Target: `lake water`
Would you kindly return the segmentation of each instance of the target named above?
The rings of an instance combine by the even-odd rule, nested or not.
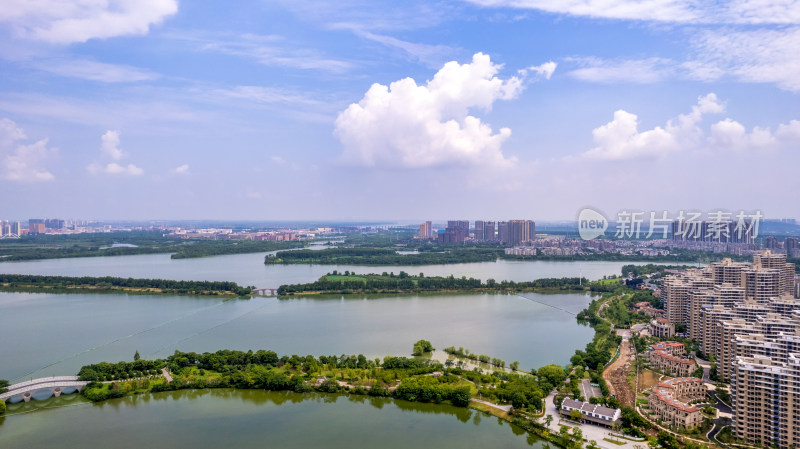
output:
[[[75,276],[112,276],[142,278],[158,278],[180,280],[200,280],[233,281],[243,285],[252,285],[258,287],[277,287],[283,284],[313,282],[323,275],[334,270],[343,271],[354,271],[361,274],[405,271],[412,274],[423,273],[428,276],[466,276],[484,280],[492,278],[498,281],[529,281],[542,278],[578,277],[582,274],[587,279],[595,280],[607,275],[620,275],[622,266],[633,262],[607,262],[515,261],[501,260],[490,262],[442,265],[402,266],[287,265],[264,265],[264,253],[253,253],[190,259],[171,259],[169,254],[61,259],[0,263],[0,273]]]
[[[203,352],[221,349],[270,349],[285,355],[365,354],[368,358],[409,354],[414,341],[427,339],[440,349],[451,345],[512,362],[517,360],[523,370],[551,363],[566,364],[573,353],[592,339],[593,331],[576,323],[574,315],[592,300],[585,294],[523,295],[484,294],[372,297],[223,300],[216,298],[132,295],[0,293],[0,378],[18,381],[42,376],[75,374],[81,365],[103,361],[131,360],[137,349],[144,358],[164,358],[175,350]],[[116,447],[215,447],[233,444],[243,447],[276,443],[280,447],[307,447],[321,443],[335,447],[451,446],[526,447],[526,437],[498,427],[495,419],[452,407],[376,400],[355,402],[343,397],[305,397],[262,392],[205,391],[163,394],[118,400],[98,405],[84,404],[77,394],[11,407],[47,411],[6,417],[0,428],[0,447],[85,447],[97,442]],[[374,267],[295,265],[263,265],[264,253],[172,260],[167,254],[0,263],[0,271],[4,273],[138,277],[189,280],[228,280],[260,287],[275,287],[286,283],[309,282],[332,270],[364,273],[389,271],[522,281],[548,277],[579,276],[595,279],[619,273],[624,262],[532,262],[510,261],[407,267]],[[223,421],[226,431],[217,431]]]
[[[543,447],[543,443],[505,422],[472,410],[443,405],[413,403],[369,397],[258,391],[205,390],[163,393],[113,400],[98,404],[83,404],[35,413],[0,418],[0,448],[41,448],[82,449],[90,447],[113,447],[117,449],[176,448],[216,449],[221,447],[250,448],[278,447],[283,448],[394,448],[425,447],[446,449],[467,447],[510,448]],[[12,410],[23,405],[11,405]]]
[[[281,354],[316,355],[363,354],[370,358],[392,355],[409,355],[414,341],[428,339],[437,347],[459,346],[511,362],[517,360],[523,370],[552,363],[566,364],[576,348],[583,348],[593,335],[592,329],[578,324],[573,313],[585,308],[591,297],[583,294],[561,294],[547,295],[528,293],[522,295],[482,294],[377,297],[299,298],[284,300],[258,297],[248,300],[225,300],[199,297],[102,294],[54,294],[0,293],[0,367],[0,378],[12,379],[75,374],[82,365],[104,361],[130,360],[137,349],[143,358],[164,358],[176,350],[202,352],[223,349],[271,349]]]

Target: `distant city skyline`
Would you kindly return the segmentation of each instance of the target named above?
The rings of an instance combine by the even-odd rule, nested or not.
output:
[[[640,2],[551,2],[496,0],[386,1],[250,0],[229,4],[160,0],[144,2],[75,2],[8,0],[0,17],[0,214],[8,217],[71,216],[103,219],[410,220],[431,217],[534,217],[536,221],[572,220],[579,209],[590,206],[610,214],[623,209],[758,209],[771,218],[800,218],[797,202],[786,199],[800,189],[800,53],[800,18],[793,3],[723,1],[708,5],[682,0],[671,0],[643,9]]]

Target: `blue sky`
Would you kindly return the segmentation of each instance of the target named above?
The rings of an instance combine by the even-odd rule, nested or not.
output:
[[[6,0],[0,16],[0,217],[11,219],[45,216],[85,218],[342,219],[504,218],[573,219],[581,207],[591,206],[611,214],[619,210],[761,210],[769,217],[800,217],[797,195],[800,183],[800,1],[568,0],[489,0],[388,2],[351,0],[196,2],[169,0]]]

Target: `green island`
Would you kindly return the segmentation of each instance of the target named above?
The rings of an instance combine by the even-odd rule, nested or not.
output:
[[[745,260],[742,256],[723,254],[715,254],[711,259],[707,253],[699,251],[675,250],[671,255],[650,256],[638,254],[598,253],[575,255],[517,255],[505,254],[505,248],[496,245],[488,246],[484,244],[442,244],[428,245],[411,242],[407,244],[394,244],[388,247],[389,243],[381,239],[378,246],[347,246],[315,250],[305,249],[289,251],[279,251],[275,254],[266,255],[264,261],[265,265],[286,264],[351,265],[374,266],[408,266],[492,262],[499,259],[515,261],[609,261],[652,262],[670,263],[683,262],[707,262],[729,256],[737,260]],[[350,245],[349,240],[345,239],[345,245]]]
[[[251,287],[243,287],[234,282],[220,281],[182,281],[158,279],[145,279],[110,277],[80,277],[4,274],[0,274],[0,291],[43,293],[100,293],[153,294],[210,296],[249,296],[252,291]]]
[[[391,273],[373,274],[358,274],[347,271],[340,273],[335,270],[312,283],[281,285],[278,289],[278,296],[321,294],[364,294],[387,293],[476,292],[515,292],[528,291],[549,292],[582,291],[588,288],[583,286],[589,282],[584,278],[549,278],[526,282],[503,281],[499,282],[489,278],[485,283],[478,279],[462,277],[463,278],[433,276],[427,277],[422,273],[418,275],[410,275],[403,271],[398,274]]]
[[[356,248],[328,248],[321,250],[280,251],[275,255],[266,255],[264,264],[331,264],[354,265],[415,265],[448,264],[495,261],[502,256],[503,248],[452,248],[443,252],[426,251],[415,254],[401,254],[397,252],[406,248],[358,247]]]
[[[38,235],[24,236],[18,239],[0,239],[0,262],[85,257],[92,257],[172,253],[171,259],[183,259],[221,255],[264,252],[305,247],[307,242],[295,241],[214,240],[210,239],[186,239],[150,231],[134,231],[128,232],[93,233],[66,235]]]

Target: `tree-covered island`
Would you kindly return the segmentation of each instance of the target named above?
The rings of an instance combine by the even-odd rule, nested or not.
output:
[[[10,274],[0,274],[0,291],[43,293],[108,293],[189,295],[212,296],[249,296],[253,288],[240,286],[236,283],[224,281],[182,281],[158,279],[145,279],[110,277],[76,277]]]
[[[498,281],[489,278],[485,283],[479,279],[462,277],[458,279],[451,275],[447,277],[418,275],[410,275],[403,271],[398,273],[366,274],[358,274],[347,271],[340,273],[334,270],[313,283],[281,285],[278,289],[278,296],[287,296],[317,294],[363,294],[461,292],[512,292],[525,291],[570,292],[583,291],[587,289],[588,281],[584,278],[546,278],[528,282]]]

